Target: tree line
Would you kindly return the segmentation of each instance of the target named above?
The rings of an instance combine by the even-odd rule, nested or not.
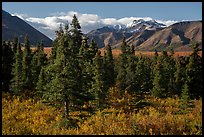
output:
[[[33,53],[31,50],[28,35],[25,36],[24,44],[19,43],[18,37],[11,41],[2,41],[2,92],[9,92],[16,95],[23,95],[31,97],[38,97],[48,104],[58,107],[65,107],[65,114],[68,119],[69,117],[69,112],[76,110],[85,110],[84,106],[87,102],[91,102],[95,107],[101,109],[107,107],[107,102],[108,92],[111,87],[117,87],[118,91],[121,95],[125,94],[126,92],[132,95],[140,95],[141,98],[147,93],[159,98],[172,97],[176,95],[185,100],[189,98],[200,98],[202,95],[202,57],[198,55],[198,44],[193,44],[192,46],[193,50],[190,56],[173,57],[174,52],[172,49],[169,55],[165,50],[159,56],[156,50],[153,57],[143,56],[135,56],[134,45],[128,46],[124,36],[121,46],[122,53],[117,57],[113,58],[111,45],[105,45],[104,56],[101,56],[101,52],[94,40],[89,41],[87,37],[82,33],[80,24],[76,16],[74,14],[71,24],[60,25],[59,29],[56,33],[56,37],[53,42],[51,54],[48,58],[44,51],[43,40],[36,45],[37,49]]]

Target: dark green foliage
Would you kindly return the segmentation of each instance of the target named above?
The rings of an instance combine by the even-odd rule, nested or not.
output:
[[[57,48],[56,57],[54,64],[52,64],[48,65],[45,71],[45,73],[47,77],[45,80],[47,83],[45,86],[45,90],[46,90],[43,94],[43,98],[49,102],[49,103],[59,107],[62,106],[64,106],[65,101],[66,103],[66,115],[68,116],[72,96],[77,90],[77,80],[75,66],[74,66],[76,63],[73,57],[71,56],[68,58],[65,48],[63,44],[63,38],[59,39],[61,40]],[[40,80],[37,84],[41,84]]]
[[[124,36],[122,42],[121,46],[121,50],[122,54],[125,54],[127,51],[127,44],[125,40],[125,38]]]
[[[70,34],[66,23],[65,30],[59,30],[57,39],[55,45],[56,50],[55,57],[54,61],[49,64],[45,69],[44,74],[42,71],[37,84],[37,88],[38,92],[44,93],[42,95],[43,99],[47,101],[48,103],[53,105],[57,107],[65,107],[65,115],[69,120],[69,112],[75,110],[82,110],[82,107],[86,101],[87,102],[93,99],[93,97],[89,90],[90,85],[87,86],[87,82],[92,80],[91,78],[89,79],[86,69],[87,69],[87,64],[93,59],[88,55],[89,51],[93,52],[90,48],[85,37],[82,42],[78,40],[79,36],[81,40],[80,27],[78,21],[74,15],[72,23],[72,29]],[[44,84],[45,82],[44,88],[40,88],[40,85]],[[82,43],[82,45],[78,44]]]
[[[104,52],[104,56],[103,61],[105,74],[104,74],[106,85],[109,87],[113,86],[115,82],[114,80],[115,80],[114,64],[114,58],[113,60],[112,50],[110,45],[107,45],[105,48]]]
[[[98,50],[96,43],[92,40],[90,44],[89,45],[86,37],[83,37],[82,42],[82,44],[80,48],[79,55],[80,59],[79,57],[79,68],[80,66],[79,70],[81,70],[81,74],[80,78],[81,82],[80,81],[81,88],[85,91],[89,91],[92,87],[92,83],[94,82],[93,78],[94,74],[94,69],[93,58],[94,58],[96,53]]]
[[[86,37],[82,37],[82,44],[79,50],[79,54],[81,55],[82,60],[85,60],[83,61],[88,62],[91,58],[89,56],[89,52],[88,54],[89,47],[88,42]]]
[[[161,61],[163,66],[163,71],[162,69],[163,76],[162,78],[164,82],[165,91],[167,94],[167,96],[171,96],[173,94],[174,88],[174,74],[176,70],[175,66],[175,62],[173,58],[173,51],[171,55],[168,55],[166,51],[162,51],[162,54],[160,58]]]
[[[150,67],[150,79],[153,80],[154,78],[154,74],[155,76],[154,70],[158,60],[159,56],[157,51],[155,48],[155,52],[153,58],[152,57],[150,64],[151,62]]]
[[[47,60],[46,55],[44,52],[44,46],[42,40],[41,43],[38,43],[37,48],[37,49],[33,54],[32,60],[31,62],[32,80],[32,85],[33,89],[35,88],[37,83],[40,72],[42,67],[43,67],[47,64]]]
[[[41,67],[40,73],[38,77],[38,82],[37,80],[36,87],[37,95],[41,97],[42,97],[45,91],[44,85],[45,86],[46,85],[45,76],[46,78],[45,74],[44,70],[45,71],[43,67]]]
[[[138,81],[139,85],[140,89],[139,87],[141,93],[149,92],[152,88],[151,70],[150,64],[151,66],[151,62],[150,58],[146,57],[142,57],[139,61],[136,68],[136,74],[138,74],[137,78],[139,82]]]
[[[116,85],[118,89],[121,93],[122,95],[124,92],[126,87],[127,87],[126,83],[126,79],[125,79],[127,74],[126,70],[127,62],[127,57],[123,54],[121,54],[118,59],[117,62],[118,60],[117,64],[117,68],[116,72],[117,70]]]
[[[95,41],[93,40],[92,39],[90,44],[89,51],[89,55],[91,59],[93,59],[98,51],[98,47]]]
[[[182,94],[181,95],[181,108],[187,108],[188,107],[188,103],[190,99],[189,94],[189,88],[187,84],[188,83],[185,83],[182,88],[182,92],[181,90]]]
[[[11,81],[12,82],[11,84],[12,90],[14,94],[20,94],[22,91],[23,80],[22,79],[22,55],[21,44],[19,43],[18,42],[17,51],[15,55],[15,61],[12,69],[12,73],[14,77],[13,78]]]
[[[187,78],[186,80],[188,85],[189,85],[190,97],[193,98],[199,98],[202,94],[203,90],[202,89],[202,59],[198,54],[199,49],[198,48],[199,45],[197,43],[196,45],[192,45],[193,47],[193,52],[190,56],[188,65],[187,66],[186,72]]]
[[[24,90],[30,89],[32,86],[32,78],[31,80],[32,76],[31,67],[31,62],[32,58],[30,46],[28,37],[26,34],[24,44],[23,56],[22,61],[22,75],[23,85],[22,85]]]
[[[174,89],[174,94],[176,94],[180,96],[181,94],[182,87],[184,84],[186,80],[186,68],[187,62],[185,61],[185,57],[181,56],[181,57],[176,58],[175,62],[176,70],[174,74],[174,81],[175,79],[174,83],[174,87],[173,91]]]
[[[57,42],[57,39],[55,39],[52,44],[51,53],[49,59],[50,64],[51,63],[54,63],[54,61],[56,58]]]
[[[72,44],[70,45],[74,47],[70,48],[74,51],[71,51],[75,54],[79,53],[79,51],[81,44],[82,40],[82,36],[81,27],[79,22],[78,19],[77,19],[75,14],[74,14],[71,25],[72,29],[71,27],[71,38]]]
[[[1,73],[2,77],[2,91],[4,91],[9,92],[10,90],[10,82],[12,78],[13,77],[11,73],[12,71],[12,66],[14,62],[14,51],[13,53],[12,48],[10,42],[7,42],[7,44],[4,40],[2,43],[2,69]]]
[[[129,93],[140,92],[139,89],[139,83],[138,79],[140,78],[137,77],[138,71],[136,71],[137,67],[136,69],[137,65],[136,64],[136,60],[135,56],[128,56],[127,60],[128,64],[127,69],[126,67],[126,71],[127,75],[124,78],[126,82],[127,87],[126,88],[125,90],[129,91],[127,92]]]
[[[164,83],[167,81],[164,81],[164,76],[165,78],[163,71],[163,66],[161,62],[159,61],[158,61],[155,67],[154,74],[155,72],[154,76],[153,83],[152,95],[156,97],[166,97],[166,88],[168,87],[164,87],[168,84]]]
[[[171,49],[170,54],[167,58],[167,61],[163,64],[165,64],[166,72],[167,72],[166,75],[168,75],[168,80],[169,78],[168,83],[168,90],[167,88],[168,92],[169,96],[170,96],[174,95],[175,91],[174,92],[175,88],[174,90],[175,81],[174,74],[176,70],[175,63],[175,61],[173,57],[174,53],[173,49],[172,51]]]
[[[79,80],[80,81],[79,85],[84,91],[88,91],[91,87],[91,86],[93,79],[92,80],[93,74],[93,67],[91,61],[92,63],[92,56],[89,54],[91,51],[89,47],[91,46],[89,45],[86,37],[83,37],[82,40],[82,44],[79,51],[79,57],[80,57],[78,61],[79,62],[78,69],[80,71]]]
[[[55,31],[56,37],[57,38],[53,41],[51,50],[51,54],[49,59],[50,63],[54,63],[55,58],[56,60],[56,55],[58,43],[60,39],[64,34],[63,28],[62,29],[62,25],[61,23],[58,31]],[[68,35],[69,34],[67,30],[66,33],[65,34]],[[66,29],[67,29],[67,25],[69,24],[66,24]]]
[[[95,93],[96,99],[98,102],[98,107],[101,108],[102,108],[102,107],[105,102],[105,101],[107,94],[107,84],[106,86],[104,75],[103,60],[100,54],[102,53],[99,51],[98,51],[93,61],[94,63],[94,82],[92,88],[93,92]]]
[[[126,68],[128,67],[128,63],[127,58],[128,60],[129,56],[132,56],[130,49],[130,48],[127,44],[125,40],[125,37],[123,37],[123,40],[121,46],[121,50],[122,54],[120,54],[118,60],[117,60],[118,62],[116,72],[117,70],[116,85],[117,87],[122,94],[123,94],[125,90],[128,85],[126,83],[126,77],[127,73],[126,70],[127,72]]]

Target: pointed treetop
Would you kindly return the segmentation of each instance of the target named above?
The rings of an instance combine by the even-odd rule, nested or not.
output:
[[[68,32],[69,28],[69,24],[67,20],[67,24],[66,22],[65,27],[66,32]]]
[[[75,14],[74,15],[72,21],[72,22],[71,26],[75,29],[81,29],[80,23],[79,22]]]

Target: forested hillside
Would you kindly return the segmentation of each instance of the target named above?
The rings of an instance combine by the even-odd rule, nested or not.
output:
[[[24,46],[22,46],[17,38],[12,41],[2,41],[2,90],[3,94],[2,111],[2,134],[102,134],[134,134],[138,135],[157,134],[202,134],[202,119],[201,115],[202,109],[202,56],[198,56],[199,48],[197,43],[191,44],[192,52],[191,56],[185,56],[173,57],[174,53],[172,49],[169,55],[165,50],[159,55],[156,50],[153,57],[135,55],[135,48],[127,44],[124,36],[121,46],[121,54],[117,57],[113,57],[111,46],[107,44],[104,50],[103,56],[97,45],[93,40],[89,43],[87,37],[82,33],[80,23],[74,14],[71,24],[61,25],[56,33],[56,38],[53,43],[51,53],[49,57],[45,54],[43,42],[37,44],[37,49],[33,53],[31,49],[28,36],[25,36]]]

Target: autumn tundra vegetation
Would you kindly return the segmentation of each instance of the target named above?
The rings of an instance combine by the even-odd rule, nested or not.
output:
[[[44,49],[43,42],[39,42],[36,49],[32,51],[29,42],[28,36],[25,36],[24,44],[20,44],[17,37],[12,41],[2,41],[2,135],[57,135],[61,134],[66,135],[82,134],[107,135],[118,135],[122,134],[129,135],[202,135],[202,58],[199,54],[198,44],[192,44],[192,51],[190,55],[186,56],[175,56],[174,50],[158,53],[156,50],[152,56],[139,56],[135,51],[133,46],[128,46],[124,37],[118,56],[114,57],[112,52],[111,45],[107,45],[103,50],[99,50],[97,45],[94,40],[88,41],[81,31],[81,27],[78,20],[74,14],[72,24],[61,25],[56,33],[56,37],[48,56]]]

